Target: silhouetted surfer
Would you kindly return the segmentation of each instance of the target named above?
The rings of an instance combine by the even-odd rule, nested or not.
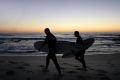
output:
[[[82,63],[83,67],[83,68],[86,72],[86,64],[84,58],[85,51],[84,46],[84,45],[83,41],[78,31],[75,31],[74,33],[75,37],[77,37],[76,43],[76,47],[79,48],[79,47],[83,49],[78,50],[76,56],[75,54],[75,59]]]
[[[54,63],[59,73],[60,76],[61,74],[61,72],[60,67],[57,60],[56,56],[55,52],[56,54],[56,41],[57,43],[56,38],[50,31],[49,28],[46,28],[44,31],[46,35],[47,35],[43,44],[40,49],[46,44],[48,44],[49,51],[47,56],[46,59],[46,66],[44,71],[47,71],[49,64],[51,58]]]

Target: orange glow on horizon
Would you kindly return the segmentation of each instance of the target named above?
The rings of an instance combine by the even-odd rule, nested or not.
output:
[[[100,23],[96,22],[91,22],[87,23],[83,22],[76,24],[78,23],[74,24],[76,23],[72,24],[74,23],[66,23],[62,24],[61,22],[61,24],[59,23],[55,24],[51,22],[51,24],[49,23],[50,24],[46,24],[50,26],[46,26],[46,25],[45,23],[41,25],[39,23],[29,22],[30,23],[21,24],[15,23],[17,24],[6,23],[8,24],[1,25],[0,29],[0,33],[37,33],[44,32],[45,27],[46,28],[50,28],[51,32],[73,32],[77,30],[77,31],[84,32],[120,32],[120,24],[116,23],[108,23],[98,22]]]
[[[61,27],[62,28],[58,27],[59,28],[55,27],[39,27],[40,28],[36,27],[38,28],[31,27],[33,28],[29,28],[25,27],[27,28],[24,28],[20,29],[22,28],[18,29],[20,28],[14,29],[0,29],[0,32],[3,33],[37,33],[44,32],[44,29],[46,28],[50,28],[51,32],[73,32],[77,30],[77,31],[84,32],[120,32],[120,28],[116,29],[111,28],[109,27],[108,29],[104,29],[104,27],[99,28],[95,27],[83,27],[85,28],[78,27],[74,27],[70,28],[66,27],[65,28]]]

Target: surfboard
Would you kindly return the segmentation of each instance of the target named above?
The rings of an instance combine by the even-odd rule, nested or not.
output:
[[[69,41],[57,41],[57,54],[63,54],[63,56],[61,56],[65,58],[66,57],[74,56],[77,53],[75,52],[76,50],[81,50],[80,46],[79,48],[76,48],[75,42],[69,42]],[[83,40],[85,46],[84,47],[85,47],[85,50],[87,50],[94,43],[94,38],[87,38],[87,39]],[[44,41],[38,41],[34,43],[34,47],[36,50],[39,50],[40,47],[40,48]],[[43,48],[40,50],[41,52],[48,52],[49,49],[48,49],[48,45],[47,44],[43,46]],[[74,52],[73,52],[74,51]]]
[[[67,49],[67,52],[70,47],[70,49],[74,47],[71,47],[76,43],[65,41],[57,41],[57,54],[60,54],[66,52]],[[34,43],[34,48],[39,51],[44,52],[48,52],[49,51],[48,46],[46,43],[40,51],[39,49],[43,43],[45,41],[38,41]]]
[[[83,50],[83,49],[81,45],[73,45],[73,49],[72,47],[69,51],[64,52],[63,56],[61,57],[63,58],[67,58],[75,56],[77,53],[78,55],[78,51]],[[95,40],[93,39],[95,38],[88,38],[84,40],[83,39],[84,45],[85,50],[86,50],[90,47],[91,47]],[[77,47],[76,48],[76,46],[77,46]]]

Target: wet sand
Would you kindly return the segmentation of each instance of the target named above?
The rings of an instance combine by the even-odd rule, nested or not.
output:
[[[88,68],[87,71],[85,71],[82,69],[82,65],[77,61],[73,58],[75,57],[69,58],[65,58],[57,57],[58,59],[58,61],[61,67],[62,73],[64,75],[60,76],[59,76],[57,71],[52,61],[51,62],[49,66],[49,70],[48,72],[44,72],[42,71],[45,65],[46,58],[42,56],[0,56],[0,80],[120,80],[120,54],[100,54],[102,55],[98,54],[100,55],[86,55],[85,58],[87,65]]]

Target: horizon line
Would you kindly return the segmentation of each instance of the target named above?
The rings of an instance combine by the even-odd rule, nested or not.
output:
[[[39,31],[41,32],[0,32],[0,34],[35,34],[44,33],[44,31]],[[92,32],[86,32],[78,31],[81,33],[120,33],[120,31],[112,31],[114,32],[110,31],[102,32],[98,31],[94,32],[90,31]],[[50,31],[53,33],[73,33],[75,31],[71,32],[73,31],[66,32],[68,31],[64,32],[66,31],[59,31],[61,32],[57,31],[59,32],[55,31]]]

